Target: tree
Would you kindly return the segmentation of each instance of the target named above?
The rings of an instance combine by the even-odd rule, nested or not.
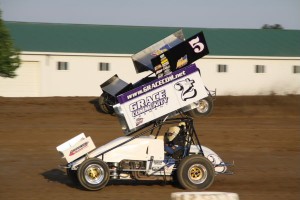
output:
[[[1,16],[1,10],[0,12],[0,77],[5,77],[12,78],[16,76],[15,71],[20,65],[19,50],[16,49],[13,44],[13,40],[11,38],[8,30],[5,26]]]
[[[262,27],[262,29],[284,29],[280,24],[268,25],[270,24],[264,24]]]

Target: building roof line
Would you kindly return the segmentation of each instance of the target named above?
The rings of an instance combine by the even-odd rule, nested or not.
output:
[[[197,28],[161,27],[131,26],[71,24],[41,23],[19,22],[4,22],[9,30],[17,48],[22,51],[43,52],[87,53],[102,54],[134,54],[140,51],[182,28],[186,38],[190,37],[198,32],[203,31],[209,48],[210,55],[215,56],[263,56],[286,57],[300,57],[300,30],[285,30],[263,29],[219,29]]]

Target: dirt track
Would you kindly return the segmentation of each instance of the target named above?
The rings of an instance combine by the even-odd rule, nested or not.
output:
[[[62,162],[59,155],[56,151],[55,147],[79,133],[83,132],[92,137],[97,147],[113,139],[122,135],[119,123],[115,117],[99,113],[92,102],[93,97],[77,98],[57,98],[0,98],[0,199],[6,200],[11,199],[41,199],[46,200],[89,199],[117,199],[121,200],[130,199],[170,199],[171,192],[184,192],[182,189],[170,184],[163,185],[159,182],[139,183],[110,184],[101,191],[91,192],[78,188],[71,183],[64,172],[56,166]],[[207,191],[215,191],[234,192],[239,194],[241,200],[293,200],[300,199],[300,96],[289,96],[285,97],[269,96],[265,97],[218,97],[215,102],[216,106],[211,117],[197,119],[195,125],[202,144],[209,147],[215,151],[226,161],[235,161],[235,175],[231,176],[220,175],[216,177],[214,184]]]

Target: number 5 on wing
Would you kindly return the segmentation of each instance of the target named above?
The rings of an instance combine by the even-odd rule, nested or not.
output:
[[[195,53],[199,53],[203,51],[205,47],[203,43],[200,42],[199,37],[195,37],[197,38],[191,40],[190,42],[189,40],[189,43],[194,50]]]

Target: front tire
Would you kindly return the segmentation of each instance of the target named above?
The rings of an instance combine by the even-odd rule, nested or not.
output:
[[[179,183],[183,188],[193,190],[204,190],[211,186],[214,181],[215,173],[214,167],[208,159],[202,156],[198,155],[194,155],[186,157],[180,162],[177,172],[177,178]]]
[[[77,173],[78,179],[81,185],[85,188],[92,191],[97,190],[104,188],[107,184],[109,180],[110,176],[109,168],[106,163],[101,160],[97,158],[91,158],[86,160],[80,165],[80,166]]]

